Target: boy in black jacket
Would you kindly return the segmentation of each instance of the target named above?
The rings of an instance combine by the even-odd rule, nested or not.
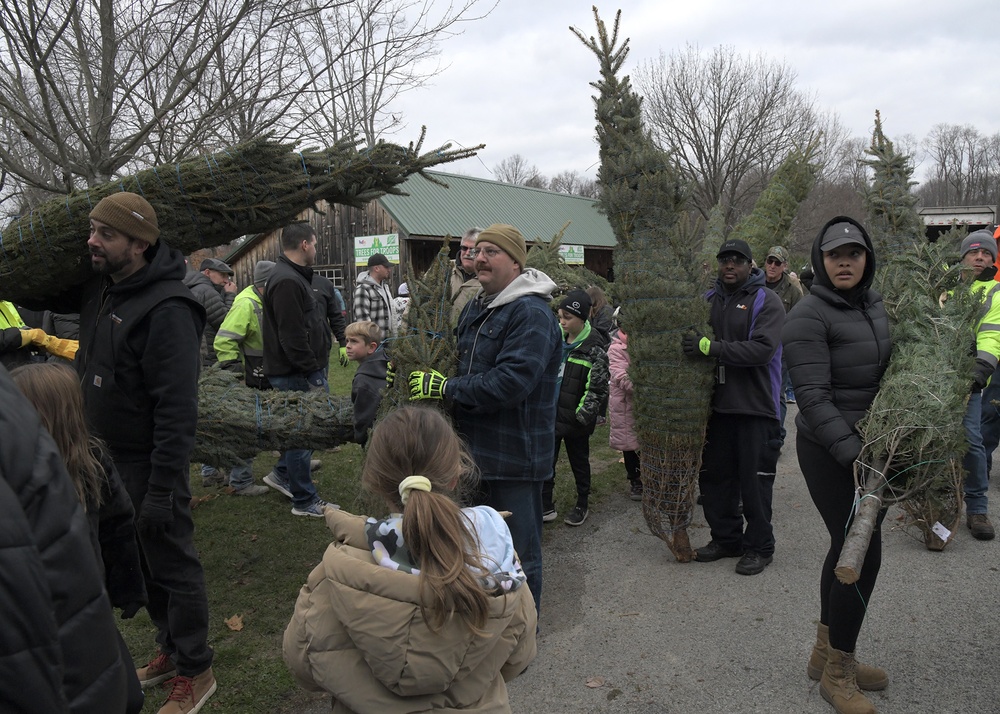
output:
[[[360,321],[349,324],[345,331],[347,343],[346,350],[348,359],[359,363],[352,384],[352,397],[355,441],[365,447],[369,431],[372,427],[380,404],[382,392],[386,386],[387,358],[384,349],[380,346],[383,336],[381,328],[372,321]]]
[[[564,333],[563,360],[560,375],[560,389],[557,402],[556,431],[552,476],[543,484],[543,522],[553,522],[557,516],[553,500],[555,469],[562,441],[566,442],[566,452],[575,478],[577,491],[577,504],[563,521],[569,526],[581,526],[587,518],[591,475],[589,459],[589,439],[595,428],[597,419],[607,402],[609,385],[609,372],[608,359],[601,336],[592,328],[588,320],[592,302],[584,290],[571,290],[559,305],[558,316]]]

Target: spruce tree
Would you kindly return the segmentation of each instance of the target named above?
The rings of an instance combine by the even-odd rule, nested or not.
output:
[[[898,501],[908,515],[908,523],[919,528],[929,548],[940,549],[946,544],[932,530],[938,522],[953,530],[961,511],[962,457],[967,446],[962,422],[972,383],[974,326],[979,308],[966,286],[959,282],[957,243],[948,239],[929,244],[911,192],[913,167],[909,157],[899,154],[883,132],[879,115],[865,163],[873,169],[873,180],[864,192],[871,236],[876,249],[876,289],[881,293],[890,321],[893,354],[873,404],[856,426],[864,445],[855,466],[855,477],[863,492],[858,511],[837,565],[837,577],[847,583],[857,580],[879,508]]]
[[[708,335],[708,304],[701,295],[705,276],[690,224],[677,220],[684,207],[684,192],[670,157],[655,145],[642,123],[640,100],[627,77],[618,76],[629,51],[627,38],[619,43],[620,10],[610,33],[594,7],[597,37],[588,37],[574,28],[569,28],[598,57],[601,79],[591,84],[600,92],[595,101],[601,164],[597,175],[601,190],[600,205],[614,231],[617,242],[615,253],[616,289],[622,304],[621,325],[628,336],[643,486],[643,514],[652,532],[664,540],[679,561],[688,562],[693,556],[687,532],[692,519],[696,486],[712,394],[713,368],[707,361],[686,359],[679,345],[685,332],[694,328]]]

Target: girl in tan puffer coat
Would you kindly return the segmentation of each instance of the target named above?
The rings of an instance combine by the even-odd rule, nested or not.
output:
[[[332,693],[334,713],[377,711],[385,713],[430,711],[510,712],[505,682],[521,673],[535,657],[536,610],[507,527],[499,513],[489,507],[459,508],[453,497],[473,470],[471,460],[451,426],[436,408],[405,406],[388,415],[372,432],[362,476],[364,490],[383,499],[391,514],[383,519],[365,518],[327,507],[324,514],[335,539],[301,591],[284,638],[284,658],[302,687]]]

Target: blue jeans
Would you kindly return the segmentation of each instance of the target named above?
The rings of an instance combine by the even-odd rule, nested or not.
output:
[[[487,505],[499,511],[510,511],[512,515],[505,520],[510,530],[514,547],[518,555],[536,606],[539,611],[542,587],[542,490],[543,482],[523,480],[484,480],[479,481],[478,491],[473,497],[474,505]]]
[[[966,472],[964,491],[967,514],[985,514],[987,510],[988,475],[986,453],[983,446],[983,440],[981,430],[982,402],[983,394],[977,391],[970,396],[963,420],[968,445],[968,449],[963,459],[963,466]]]
[[[229,470],[229,485],[236,490],[240,490],[245,488],[253,483],[252,467],[253,463],[253,458],[248,458],[239,462]]]
[[[1000,402],[1000,367],[994,373],[989,384],[982,392],[982,404],[981,427],[982,442],[986,457],[987,479],[992,469],[992,454],[1000,443],[1000,407],[993,402]]]
[[[283,480],[287,481],[292,495],[293,506],[297,508],[307,507],[319,499],[311,477],[310,462],[313,451],[306,449],[291,449],[283,452],[274,468],[275,473]],[[304,376],[269,376],[268,380],[274,389],[284,391],[309,391],[309,384]],[[328,384],[324,381],[324,387],[328,392]]]

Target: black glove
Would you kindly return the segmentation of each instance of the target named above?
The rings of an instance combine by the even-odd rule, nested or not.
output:
[[[322,371],[318,370],[307,375],[307,383],[308,381],[310,391],[321,390],[325,390],[326,386],[324,377]]]
[[[685,355],[689,357],[709,357],[712,343],[707,337],[698,332],[688,333],[682,339],[681,346]]]
[[[138,612],[143,607],[143,603],[138,601],[134,601],[126,604],[122,609],[121,619],[132,619]]]
[[[244,368],[240,360],[228,360],[219,362],[219,366],[221,369],[235,373],[242,378],[244,374]]]
[[[137,521],[137,529],[148,538],[161,538],[173,520],[173,490],[166,487],[150,484],[147,493],[142,502]]]
[[[982,359],[977,358],[975,364],[973,372],[973,380],[972,391],[973,393],[981,391],[986,385],[995,370],[994,366]]]

